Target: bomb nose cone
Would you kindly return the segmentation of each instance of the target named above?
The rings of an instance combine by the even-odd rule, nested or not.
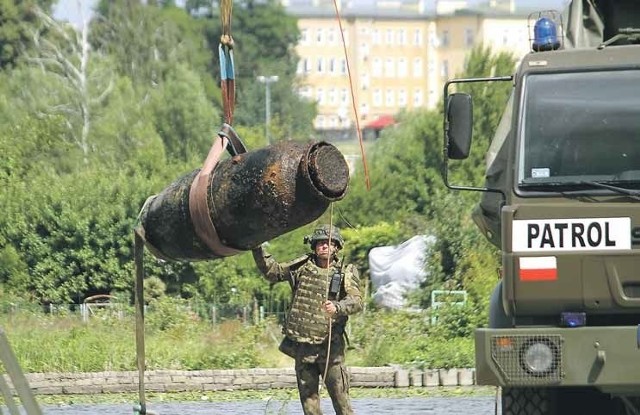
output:
[[[318,192],[327,199],[333,201],[342,199],[345,196],[349,180],[349,170],[348,165],[343,155],[337,148],[330,144],[322,142],[311,146],[303,163],[303,168],[307,169],[307,173],[313,185]]]

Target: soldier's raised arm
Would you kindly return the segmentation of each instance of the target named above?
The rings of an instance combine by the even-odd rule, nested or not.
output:
[[[252,250],[253,257],[256,264],[262,275],[269,281],[273,283],[289,280],[290,276],[290,267],[278,263],[271,254],[266,251],[262,246],[261,246]]]

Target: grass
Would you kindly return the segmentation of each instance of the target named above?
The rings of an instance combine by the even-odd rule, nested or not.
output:
[[[54,316],[35,313],[21,313],[16,315],[0,315],[0,325],[5,331],[23,370],[27,373],[125,371],[137,370],[134,321],[132,316],[122,318],[107,315],[94,317],[85,324],[76,315]],[[162,312],[148,313],[145,326],[146,361],[148,370],[171,369],[184,370],[231,369],[266,367],[290,367],[293,361],[277,350],[282,336],[279,324],[270,318],[257,325],[246,325],[238,320],[231,320],[215,325],[191,316],[183,316],[174,308],[166,308]],[[369,312],[352,317],[350,337],[352,347],[347,353],[347,364],[353,366],[384,366],[390,364],[423,368],[461,368],[474,366],[473,340],[469,337],[452,337],[450,331],[435,330],[427,324],[429,318],[415,313]],[[370,333],[382,333],[375,336]]]

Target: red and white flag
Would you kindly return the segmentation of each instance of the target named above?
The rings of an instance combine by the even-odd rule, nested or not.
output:
[[[555,256],[548,256],[544,257],[519,257],[519,277],[521,281],[552,281],[557,280],[557,261]]]

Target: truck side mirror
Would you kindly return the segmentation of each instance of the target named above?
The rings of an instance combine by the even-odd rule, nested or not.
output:
[[[448,126],[446,131],[447,147],[447,156],[449,159],[462,160],[468,157],[471,144],[473,119],[473,110],[472,99],[470,95],[465,93],[454,93],[448,96],[446,117]]]

